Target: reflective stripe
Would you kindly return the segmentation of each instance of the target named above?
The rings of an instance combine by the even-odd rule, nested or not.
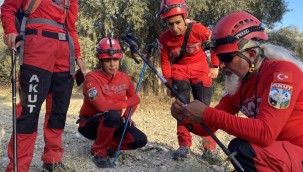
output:
[[[70,51],[70,73],[71,75],[75,74],[75,55],[74,46],[74,42],[71,36],[70,37],[70,33],[68,31],[69,41],[68,39]]]
[[[31,18],[33,19],[29,19],[27,22],[27,24],[44,24],[56,27],[60,29],[65,29],[64,25],[56,22],[55,21],[41,18]]]
[[[22,20],[20,28],[20,32],[19,34],[25,38],[26,38],[25,35],[25,28],[28,18],[29,17],[24,16]],[[19,64],[21,65],[23,64],[23,60],[24,46],[24,41],[26,40],[22,40],[20,45],[19,52]]]

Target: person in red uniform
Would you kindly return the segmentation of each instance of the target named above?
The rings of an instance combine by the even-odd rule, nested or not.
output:
[[[202,47],[202,42],[208,40],[211,35],[211,30],[201,24],[188,19],[188,6],[184,0],[162,0],[160,8],[160,17],[166,24],[168,28],[165,32],[160,35],[161,64],[162,72],[167,81],[175,87],[180,95],[186,102],[190,102],[190,92],[192,89],[193,98],[201,101],[208,105],[210,104],[212,92],[212,78],[216,78],[218,74],[218,68],[219,62],[215,54],[211,54],[211,60],[212,66],[210,69],[206,55]],[[173,159],[177,160],[180,158],[186,158],[190,151],[190,147],[192,143],[192,136],[185,126],[178,122],[177,123],[177,133],[179,145],[180,147],[173,153]],[[203,156],[215,150],[216,145],[214,140],[210,137],[206,137],[203,145],[204,149]],[[189,23],[193,23],[188,39],[186,47],[186,51],[182,59],[176,61],[181,51],[181,48]],[[171,96],[170,90],[167,90],[168,95]]]
[[[232,152],[237,152],[235,157],[246,171],[278,171],[282,172],[289,171],[303,171],[302,163],[303,157],[303,82],[299,82],[303,75],[303,63],[290,52],[282,47],[267,43],[268,37],[263,27],[258,19],[252,15],[246,12],[236,12],[223,17],[215,26],[211,40],[208,45],[217,55],[220,61],[220,68],[225,72],[225,84],[227,92],[223,96],[218,105],[212,108],[202,102],[194,101],[186,105],[186,106],[179,101],[175,101],[172,105],[171,110],[172,115],[176,118],[185,118],[184,123],[194,123],[192,131],[202,136],[207,134],[198,123],[203,122],[213,131],[220,129],[236,137],[229,144],[228,149]],[[236,115],[241,111],[246,117]]]
[[[123,52],[118,41],[113,38],[107,37],[102,39],[101,39],[97,46],[96,56],[98,57],[101,68],[92,71],[87,73],[83,88],[84,101],[80,111],[80,118],[77,122],[79,125],[78,131],[85,137],[92,140],[95,140],[91,148],[91,152],[94,156],[93,161],[97,167],[102,168],[112,167],[108,157],[117,149],[125,126],[125,122],[128,116],[134,113],[140,100],[135,91],[135,88],[129,76],[122,72],[118,71],[120,61],[123,57]],[[140,148],[146,145],[147,141],[147,136],[135,126],[134,122],[130,119],[121,147],[121,150],[127,150]],[[131,114],[129,114],[131,106],[132,108]]]
[[[43,0],[35,11],[29,15],[25,31],[26,39],[24,43],[23,59],[20,57],[20,72],[19,77],[20,101],[17,105],[17,150],[18,170],[21,172],[28,172],[33,155],[35,142],[37,135],[37,130],[39,114],[43,102],[47,97],[47,103],[44,127],[44,137],[45,145],[42,157],[43,164],[42,169],[45,171],[51,171],[59,169],[70,169],[61,162],[64,150],[62,143],[62,135],[65,124],[67,112],[73,87],[73,79],[75,60],[82,72],[85,73],[85,64],[82,60],[80,50],[75,24],[77,20],[78,10],[78,0],[72,0],[65,4],[61,1],[49,1]],[[15,40],[18,33],[15,24],[15,15],[19,9],[27,4],[28,0],[5,0],[1,8],[1,17],[5,35],[4,41],[8,46],[9,49],[17,48]],[[5,171],[12,171],[13,167],[13,144],[11,139],[8,148],[8,154],[10,161]]]

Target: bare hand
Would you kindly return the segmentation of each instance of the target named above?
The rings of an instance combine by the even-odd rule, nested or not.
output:
[[[211,68],[210,67],[208,76],[212,78],[217,78],[219,72],[219,68]]]
[[[137,127],[136,126],[135,122],[130,119],[129,119],[128,124],[131,126]],[[120,117],[122,118],[122,123],[125,124],[127,119],[127,117],[125,116]]]
[[[177,100],[171,105],[171,115],[176,119],[180,121],[182,121],[184,118],[185,108],[183,108],[187,105],[184,105],[181,101]]]
[[[17,42],[16,44],[15,40],[16,42],[16,37],[19,35],[15,33],[10,33],[6,35],[5,34],[4,43],[9,47],[7,48],[11,50],[16,48],[20,46],[21,42]]]
[[[81,71],[85,76],[86,73],[86,65],[82,59],[83,58],[79,58],[75,60],[77,61],[76,62]]]
[[[184,114],[188,120],[192,123],[201,123],[203,118],[203,113],[205,109],[207,106],[203,103],[198,100],[195,100],[189,104],[185,107]]]

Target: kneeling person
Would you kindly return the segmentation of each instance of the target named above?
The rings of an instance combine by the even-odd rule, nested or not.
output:
[[[117,149],[124,129],[126,119],[131,107],[133,107],[132,114],[141,100],[135,92],[135,88],[128,75],[119,71],[118,70],[120,61],[123,56],[123,51],[122,51],[118,41],[109,37],[101,40],[97,46],[96,56],[98,57],[101,68],[90,72],[86,75],[86,79],[83,85],[84,100],[80,112],[80,118],[77,122],[79,125],[78,131],[85,137],[92,140],[95,140],[91,148],[91,152],[94,156],[93,162],[100,168],[110,167],[110,162],[108,158],[109,154],[113,155],[113,151]],[[136,149],[145,146],[147,142],[147,136],[135,126],[133,121],[130,120],[121,146],[121,150],[125,150]],[[124,113],[122,115],[122,110],[126,109]]]

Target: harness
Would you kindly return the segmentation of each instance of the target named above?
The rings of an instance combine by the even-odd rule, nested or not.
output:
[[[180,53],[178,57],[174,58],[171,59],[171,63],[174,64],[178,63],[183,57],[186,52],[186,46],[188,41],[189,35],[191,31],[191,29],[193,25],[193,23],[189,23],[188,27],[187,27],[185,35],[183,41],[181,48]]]
[[[70,0],[64,0],[64,4],[61,0],[53,0],[56,4],[63,7],[65,11],[64,24],[61,24],[55,21],[42,18],[36,18],[28,19],[29,15],[36,11],[36,10],[39,6],[42,0],[29,0],[25,6],[25,7],[24,11],[22,8],[17,12],[16,17],[16,27],[19,32],[19,35],[25,38],[25,35],[37,35],[38,33],[38,29],[26,29],[26,25],[29,24],[43,24],[52,26],[63,30],[66,31],[66,35],[65,33],[60,33],[47,31],[43,30],[42,32],[42,36],[44,37],[56,39],[62,41],[68,41],[69,45],[70,53],[70,73],[71,75],[75,74],[75,59],[74,42],[67,28],[66,27],[66,18],[70,3]],[[24,48],[24,40],[22,40],[19,49],[19,64],[21,65],[23,64]]]

